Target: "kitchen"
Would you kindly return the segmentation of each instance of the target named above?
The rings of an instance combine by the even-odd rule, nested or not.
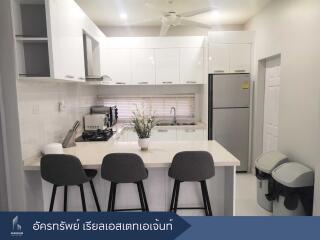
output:
[[[23,165],[20,169],[24,185],[20,191],[26,191],[24,202],[27,210],[48,211],[53,186],[40,178],[40,162],[41,152],[48,143],[63,143],[67,133],[75,121],[79,120],[76,133],[72,132],[65,146],[72,146],[74,137],[86,138],[86,132],[97,137],[96,129],[112,128],[112,134],[101,132],[109,137],[108,141],[90,142],[75,142],[76,146],[64,148],[63,153],[78,156],[84,167],[100,170],[103,158],[108,153],[128,152],[139,154],[149,172],[149,178],[144,181],[150,211],[168,211],[174,182],[168,176],[168,169],[174,155],[179,151],[204,150],[210,152],[214,158],[215,176],[207,181],[213,215],[237,215],[237,207],[241,208],[237,202],[238,190],[245,191],[245,187],[236,188],[238,182],[248,177],[253,185],[256,181],[252,174],[255,161],[262,152],[263,144],[272,151],[274,141],[263,143],[264,87],[258,81],[262,62],[281,55],[281,75],[286,73],[286,49],[274,47],[266,53],[264,38],[270,37],[273,43],[272,35],[266,36],[256,28],[255,14],[267,14],[275,9],[285,9],[290,6],[294,12],[302,4],[300,0],[294,5],[267,1],[246,15],[246,21],[238,25],[229,25],[208,29],[203,24],[193,25],[194,31],[178,34],[179,29],[188,28],[171,23],[172,27],[160,30],[160,20],[155,25],[140,27],[149,32],[139,34],[138,28],[131,36],[126,26],[130,25],[130,6],[126,6],[127,16],[117,11],[117,23],[104,25],[99,17],[99,6],[81,1],[11,1],[15,60],[17,111],[19,122],[19,143]],[[138,137],[129,124],[136,107],[143,108],[148,112],[154,110],[157,125],[152,130],[148,151],[141,151],[138,145]],[[200,188],[197,183],[187,183],[180,191],[179,204],[183,207],[196,207],[202,204]],[[117,194],[116,205],[125,208],[139,206],[139,194],[131,185],[120,185]],[[314,168],[314,162],[302,162],[310,155],[295,152],[296,145],[289,146],[287,135],[281,135],[287,128],[279,125],[280,149],[294,159]],[[109,195],[109,185],[99,174],[93,181],[102,210],[106,211]],[[78,187],[70,187],[68,194],[68,211],[82,210]],[[177,3],[164,1],[162,7],[182,13],[197,9],[189,6],[188,11]],[[88,185],[84,187],[87,209],[95,212],[96,206]],[[58,188],[54,210],[63,211],[63,191]],[[201,14],[212,13],[214,19],[221,13],[205,4]],[[204,215],[202,210],[178,211],[183,215]],[[94,107],[102,105],[113,107],[96,113]],[[311,11],[312,2],[305,5],[305,11]],[[185,23],[191,21],[188,16],[198,16],[185,13]],[[146,9],[150,10],[153,1],[146,1]],[[319,210],[315,202],[314,215]],[[283,10],[290,19],[290,11]],[[165,21],[175,21],[168,16]],[[103,21],[109,22],[114,15]],[[152,32],[154,28],[159,30],[156,34]],[[132,26],[132,31],[139,27]]]

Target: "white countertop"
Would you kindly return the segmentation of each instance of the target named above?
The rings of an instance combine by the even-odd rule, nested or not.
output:
[[[86,168],[92,168],[99,169],[101,165],[104,156],[110,153],[115,153],[119,152],[128,153],[134,153],[139,155],[143,160],[147,168],[160,168],[169,167],[175,154],[181,151],[207,151],[211,153],[214,160],[215,166],[240,166],[240,161],[218,143],[215,141],[173,141],[171,142],[150,142],[149,149],[148,151],[141,151],[138,146],[137,142],[83,142],[79,143],[74,147],[64,149],[64,153],[76,156],[80,159],[85,169]],[[40,170],[40,157],[35,157],[24,162],[24,170]]]

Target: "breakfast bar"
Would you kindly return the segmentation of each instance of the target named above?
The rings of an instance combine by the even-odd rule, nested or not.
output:
[[[240,164],[239,160],[226,150],[225,148],[215,141],[191,141],[151,142],[148,151],[141,151],[136,142],[125,142],[111,141],[109,142],[80,142],[74,147],[64,149],[64,153],[73,155],[79,158],[84,168],[100,170],[102,162],[104,156],[110,153],[134,153],[140,156],[149,172],[149,176],[144,182],[147,197],[149,205],[150,211],[168,211],[173,187],[173,180],[168,177],[168,170],[175,154],[182,151],[208,151],[212,156],[214,160],[215,170],[215,176],[207,181],[208,189],[213,211],[213,215],[220,216],[233,216],[235,212],[235,168]],[[200,185],[195,183],[182,183],[180,191],[179,206],[184,207],[194,207],[203,205],[202,201]],[[139,197],[134,184],[121,184],[117,190],[117,207],[124,208],[133,208],[139,206]],[[109,192],[110,184],[101,178],[99,172],[94,182],[102,211],[106,210]],[[69,188],[68,207],[68,211],[81,211],[81,201],[79,197],[79,190],[77,186]],[[52,185],[42,179],[42,191],[44,212],[48,210],[52,188]],[[26,171],[40,171],[40,157],[27,160],[24,167]],[[89,184],[84,188],[88,211],[94,211],[96,210]],[[63,207],[63,187],[57,189],[56,201],[54,208],[55,211],[62,211]],[[177,214],[184,215],[203,215],[203,210],[179,210]]]

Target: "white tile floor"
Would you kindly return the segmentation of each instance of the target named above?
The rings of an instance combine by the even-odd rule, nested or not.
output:
[[[255,176],[251,174],[247,174],[239,173],[236,177],[236,216],[270,216],[271,214],[263,209],[257,204],[256,195],[256,180]]]

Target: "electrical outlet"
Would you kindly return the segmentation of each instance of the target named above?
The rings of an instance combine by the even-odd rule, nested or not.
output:
[[[66,105],[64,101],[62,101],[58,103],[58,111],[60,112],[64,112],[66,109]]]

